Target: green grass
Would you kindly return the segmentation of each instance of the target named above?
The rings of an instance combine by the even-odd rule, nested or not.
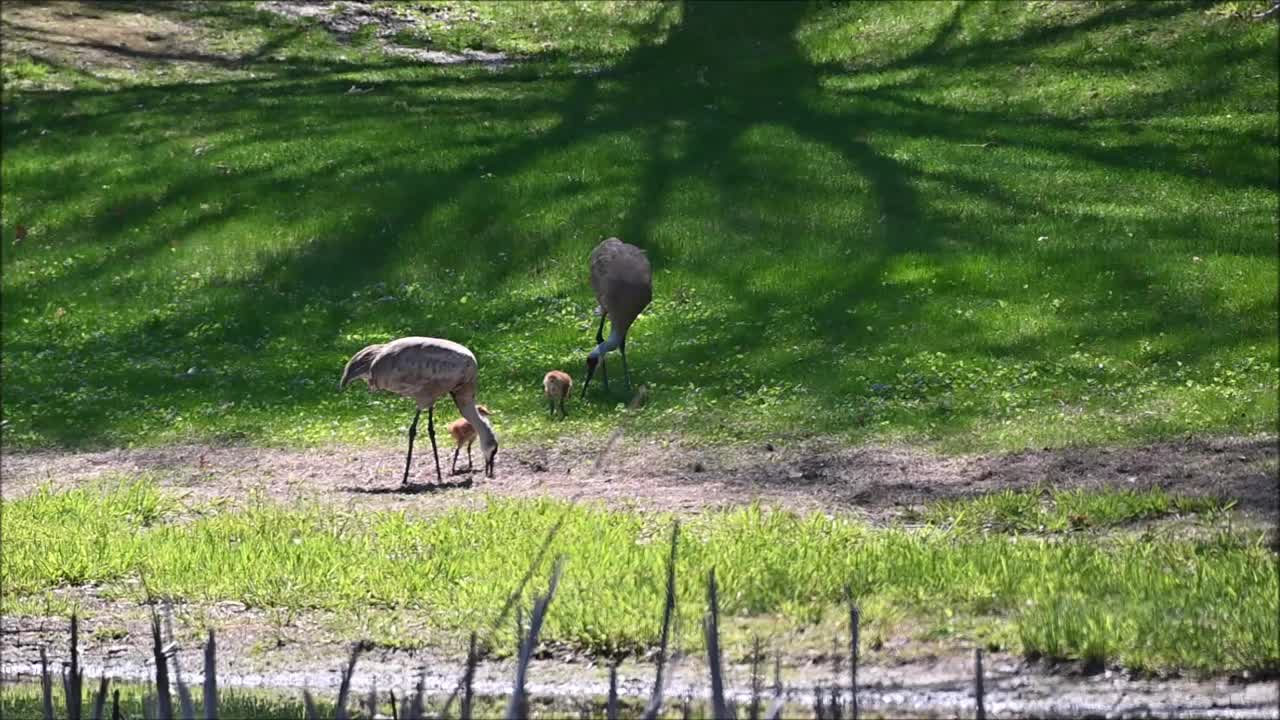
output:
[[[1047,490],[1043,493],[1007,490],[968,500],[941,501],[929,507],[922,517],[929,523],[967,529],[985,528],[1003,532],[1059,532],[1089,528],[1110,528],[1144,520],[1151,520],[1169,516],[1203,514],[1213,517],[1223,517],[1233,504],[1216,498],[1170,495],[1158,488],[1150,490]]]
[[[239,720],[303,720],[308,717],[300,692],[293,696],[280,692],[248,690],[241,688],[219,690],[220,717]],[[38,683],[21,683],[5,682],[0,697],[0,715],[7,718],[33,718],[42,716],[41,692]],[[578,717],[580,700],[534,694],[529,700],[531,718]],[[111,683],[108,689],[121,689],[120,707],[123,717],[144,718],[143,698],[155,696],[155,688],[131,683]],[[473,717],[504,717],[508,698],[476,694],[473,699]],[[319,717],[332,717],[337,693],[313,693]],[[352,718],[367,718],[367,693],[354,693],[347,706]],[[645,705],[637,699],[624,696],[619,699],[622,717],[640,717]],[[90,714],[97,689],[96,679],[86,677],[82,713]],[[60,688],[54,688],[54,718],[65,717],[65,699]],[[203,717],[203,693],[199,687],[190,688],[196,717]],[[448,696],[428,696],[425,700],[427,712],[442,709]],[[676,702],[668,702],[659,718],[682,717]],[[389,695],[382,691],[378,717],[390,717]],[[605,704],[602,698],[595,698],[593,717],[604,716]],[[104,708],[108,718],[112,708],[109,698]],[[694,717],[708,717],[710,711],[704,710]],[[175,690],[173,697],[175,708],[180,706]],[[802,712],[807,708],[799,706],[795,709]],[[457,712],[457,701],[455,697],[453,708]],[[397,703],[405,698],[397,696]]]
[[[481,509],[455,510],[429,521],[397,512],[354,514],[328,507],[287,507],[258,502],[243,510],[212,512],[171,504],[150,482],[139,481],[55,493],[47,490],[3,504],[6,532],[1,571],[8,612],[56,587],[94,583],[102,593],[131,597],[141,591],[125,582],[141,573],[152,593],[198,603],[231,600],[287,614],[333,612],[344,626],[369,628],[369,613],[393,610],[444,637],[458,638],[492,623],[552,525],[564,518],[550,552],[566,556],[565,574],[545,629],[546,641],[604,653],[637,651],[656,642],[662,598],[669,517],[553,502],[490,501]],[[846,582],[865,608],[867,636],[890,636],[901,627],[917,627],[925,638],[996,639],[1023,653],[1113,663],[1144,670],[1219,671],[1280,668],[1280,587],[1276,559],[1260,532],[1221,530],[1196,539],[1152,534],[1098,537],[1005,535],[972,530],[949,523],[916,530],[873,528],[852,519],[751,508],[705,515],[686,522],[679,549],[680,641],[696,649],[707,572],[716,568],[727,625],[762,623],[777,634],[820,625],[837,615]],[[492,649],[513,647],[509,621],[486,639]],[[544,580],[535,580],[526,592],[540,591]]]
[[[292,699],[283,697],[278,693],[256,692],[250,690],[225,688],[218,693],[220,717],[247,720],[303,720],[307,717],[305,707],[300,698]],[[42,718],[42,697],[39,683],[16,683],[6,681],[0,694],[0,715],[13,718]],[[155,697],[155,687],[136,684],[111,682],[107,691],[120,690],[119,707],[123,717],[145,718],[143,697]],[[98,677],[85,677],[81,712],[87,717],[91,713],[98,686]],[[55,677],[53,695],[54,718],[66,717],[65,694]],[[315,698],[318,711],[332,716],[335,698],[322,695]],[[190,688],[196,717],[203,717],[203,693],[199,687]],[[104,716],[111,717],[112,700],[108,697],[105,704]],[[180,708],[176,688],[171,692],[175,709]],[[358,700],[353,700],[347,707],[353,710]]]
[[[594,331],[585,259],[594,243],[612,233],[646,247],[656,267],[655,300],[629,337],[631,370],[652,392],[633,429],[715,442],[816,434],[856,441],[902,439],[952,449],[997,449],[1278,430],[1276,30],[1202,3],[923,3],[613,4],[462,3],[493,23],[461,22],[437,41],[538,54],[508,70],[418,67],[253,14],[247,4],[212,4],[193,15],[244,41],[244,66],[233,79],[14,92],[3,115],[3,439],[8,447],[94,446],[236,439],[253,443],[400,442],[412,408],[396,396],[333,391],[345,359],[364,345],[410,334],[445,336],[472,347],[481,362],[481,401],[498,411],[497,429],[509,443],[598,433],[616,424],[622,390],[574,402],[564,424],[543,418],[539,380],[551,367],[581,374]]]
[[[548,3],[526,0],[499,3],[466,0],[441,6],[429,4],[412,7],[400,6],[402,12],[415,14],[424,20],[425,27],[404,32],[396,38],[399,43],[456,51],[471,49],[499,51],[522,57],[532,56],[544,61],[557,58],[580,60],[615,60],[647,44],[662,42],[681,15],[679,3],[620,1]],[[383,3],[394,8],[396,3]]]

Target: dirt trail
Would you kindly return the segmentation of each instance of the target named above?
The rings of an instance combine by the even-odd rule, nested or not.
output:
[[[509,497],[548,497],[597,501],[613,507],[690,511],[760,502],[803,511],[852,511],[879,522],[929,502],[1024,488],[1161,488],[1169,492],[1222,497],[1236,501],[1239,511],[1273,522],[1280,517],[1277,439],[1269,436],[1162,443],[1130,448],[1070,448],[991,455],[944,456],[906,447],[849,447],[823,441],[788,447],[715,448],[661,447],[653,441],[619,441],[602,454],[602,444],[569,442],[501,451],[496,479],[486,480],[479,474],[450,477],[436,487],[429,446],[416,453],[412,487],[400,488],[403,448],[335,447],[295,450],[195,445],[93,452],[49,452],[11,453],[0,456],[4,498],[18,497],[47,482],[61,488],[113,473],[151,473],[164,485],[180,489],[194,500],[222,498],[237,501],[255,491],[275,500],[331,502],[362,509],[395,508],[428,511],[479,502],[487,494]],[[452,449],[441,448],[442,465],[447,471]]]

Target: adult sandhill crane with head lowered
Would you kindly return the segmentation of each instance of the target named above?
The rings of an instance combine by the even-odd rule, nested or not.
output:
[[[402,485],[407,485],[417,427],[422,409],[427,409],[429,416],[428,430],[436,463],[437,482],[442,482],[433,418],[434,403],[439,397],[447,393],[451,395],[460,413],[477,431],[485,464],[485,477],[493,477],[498,444],[497,438],[487,419],[477,410],[475,399],[477,386],[478,366],[474,355],[465,347],[449,340],[424,337],[404,337],[388,343],[371,345],[356,353],[346,365],[338,387],[340,391],[355,379],[365,379],[371,391],[381,389],[417,400],[417,411],[408,432],[409,443]]]
[[[597,345],[589,354],[587,360],[587,374],[582,393],[583,398],[598,364],[601,368],[602,381],[608,390],[607,371],[604,364],[604,354],[617,348],[621,355],[627,389],[631,387],[625,352],[626,339],[629,328],[652,299],[652,270],[644,251],[635,246],[612,237],[601,242],[592,252],[590,258],[590,281],[601,309],[601,318],[596,337]],[[603,335],[604,320],[610,320],[611,332],[607,340]]]

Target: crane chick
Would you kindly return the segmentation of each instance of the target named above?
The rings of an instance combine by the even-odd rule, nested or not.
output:
[[[447,430],[454,440],[456,445],[451,468],[451,474],[455,475],[459,474],[456,465],[460,451],[464,444],[468,452],[468,466],[464,472],[470,473],[473,468],[472,455],[471,451],[473,443],[477,436],[477,432],[465,417],[454,421],[447,426]],[[481,416],[487,419],[491,414],[487,407],[481,404],[477,404],[476,409]]]
[[[549,414],[554,418],[558,404],[561,419],[566,417],[565,402],[571,394],[573,383],[571,376],[561,370],[551,370],[544,377],[543,385],[549,408]]]

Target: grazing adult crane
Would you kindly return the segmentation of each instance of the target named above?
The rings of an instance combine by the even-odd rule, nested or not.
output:
[[[652,299],[652,270],[644,250],[612,237],[601,242],[590,254],[590,281],[601,309],[601,318],[596,337],[597,345],[589,354],[587,360],[587,374],[582,393],[583,398],[598,364],[601,368],[602,378],[606,391],[608,387],[607,372],[603,360],[606,353],[616,348],[620,351],[628,391],[631,386],[625,351],[626,336],[631,325]],[[611,332],[607,340],[602,336],[605,318],[610,320]]]
[[[493,478],[498,441],[488,421],[478,412],[475,400],[477,386],[478,366],[474,355],[465,347],[449,340],[425,337],[405,337],[383,344],[370,345],[356,353],[345,366],[338,388],[339,392],[356,379],[365,379],[371,391],[383,389],[417,400],[417,411],[408,432],[409,443],[402,485],[407,485],[417,426],[422,409],[428,409],[428,430],[436,463],[437,482],[442,482],[433,418],[434,404],[439,397],[447,393],[451,395],[460,413],[478,431],[486,477]]]

